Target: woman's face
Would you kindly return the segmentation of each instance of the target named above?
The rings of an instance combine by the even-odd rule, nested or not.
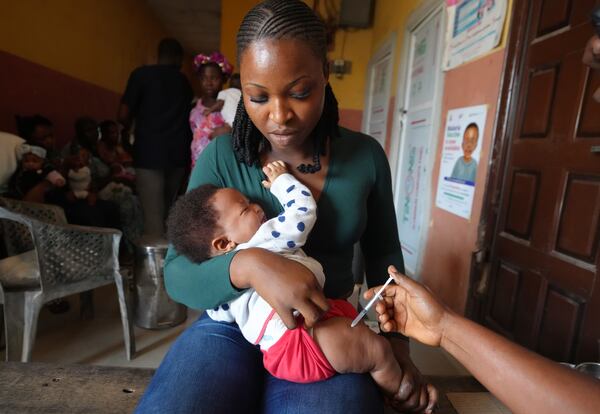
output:
[[[86,146],[90,148],[95,148],[99,137],[98,130],[98,125],[94,122],[86,122],[81,128],[78,139],[81,144]]]
[[[240,58],[240,72],[244,103],[247,113],[254,124],[270,143],[273,149],[283,150],[303,147],[320,118],[323,110],[325,91],[327,80],[322,61],[316,57],[314,53],[304,41],[295,39],[275,40],[266,40],[251,43]]]
[[[210,97],[216,97],[218,93],[222,88],[223,84],[223,76],[221,71],[217,67],[210,65],[206,65],[200,73],[200,78],[203,96]]]
[[[52,150],[54,146],[54,139],[52,127],[44,125],[37,125],[31,135],[31,141],[36,145],[46,149],[47,150]]]
[[[102,139],[112,145],[117,145],[119,142],[119,132],[118,128],[116,124],[109,124],[102,132]]]

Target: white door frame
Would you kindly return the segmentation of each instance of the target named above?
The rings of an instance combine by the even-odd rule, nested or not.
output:
[[[443,58],[447,19],[444,0],[427,0],[408,18],[403,38],[400,67],[398,73],[398,86],[395,104],[389,158],[392,174],[392,183],[394,191],[394,205],[399,206],[400,188],[399,175],[402,170],[400,164],[403,157],[402,152],[404,148],[401,141],[403,137],[404,123],[406,116],[405,110],[410,86],[408,82],[409,76],[409,70],[412,66],[411,51],[412,32],[434,15],[441,10],[442,27],[440,31],[441,42],[438,52],[439,57],[440,69],[436,76],[436,89],[434,93],[434,100],[432,116],[432,123],[427,170],[423,177],[426,188],[422,193],[423,203],[419,250],[421,253],[418,258],[415,273],[410,275],[419,279],[419,273],[422,266],[423,255],[422,253],[426,245],[433,197],[432,180],[432,174],[438,142],[439,129],[441,124],[441,118],[442,98],[444,86],[444,77],[441,67],[441,63]]]

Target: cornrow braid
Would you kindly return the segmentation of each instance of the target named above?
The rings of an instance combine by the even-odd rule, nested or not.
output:
[[[252,43],[264,39],[296,39],[304,41],[318,58],[322,61],[324,70],[327,64],[327,43],[325,26],[319,17],[303,2],[299,0],[268,0],[259,4],[249,11],[242,22],[237,35],[237,51],[238,67],[242,55]],[[232,129],[233,149],[239,162],[243,162],[250,166],[259,160],[260,152],[271,149],[268,141],[259,131],[252,122],[245,109],[243,99],[240,99]],[[326,155],[326,146],[327,138],[332,139],[340,135],[338,126],[339,120],[338,103],[331,87],[328,83],[325,89],[324,108],[320,119],[313,132],[314,146],[314,157],[315,167],[320,168],[320,155]],[[298,168],[303,172],[303,167],[312,167],[303,165]]]

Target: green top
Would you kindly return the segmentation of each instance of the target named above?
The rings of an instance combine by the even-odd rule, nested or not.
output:
[[[364,257],[368,286],[382,284],[387,278],[387,266],[393,264],[400,270],[404,269],[392,197],[391,180],[389,165],[383,149],[374,139],[366,135],[341,128],[341,136],[331,141],[329,167],[323,190],[318,202],[317,220],[303,250],[322,264],[326,276],[325,295],[331,298],[347,297],[352,291],[354,282],[352,271],[353,245],[360,240]],[[231,284],[229,276],[229,267],[236,251],[216,257],[199,264],[193,263],[170,247],[165,262],[165,285],[170,296],[175,300],[192,308],[205,309],[212,308],[236,298],[242,293]],[[208,183],[221,187],[235,187],[252,200],[260,204],[270,219],[283,211],[278,201],[261,183],[265,178],[258,163],[250,167],[236,160],[230,136],[222,136],[212,141],[201,154],[191,175],[188,190]]]

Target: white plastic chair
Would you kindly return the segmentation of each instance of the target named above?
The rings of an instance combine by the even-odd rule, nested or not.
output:
[[[113,229],[68,225],[61,207],[0,198],[0,231],[3,237],[7,258],[0,260],[0,304],[4,304],[4,318],[7,361],[16,360],[29,363],[35,339],[39,312],[44,304],[55,299],[86,291],[112,283],[116,284],[120,308],[127,360],[131,360],[135,353],[135,337],[124,284],[124,279],[119,269],[118,255],[121,232]]]

